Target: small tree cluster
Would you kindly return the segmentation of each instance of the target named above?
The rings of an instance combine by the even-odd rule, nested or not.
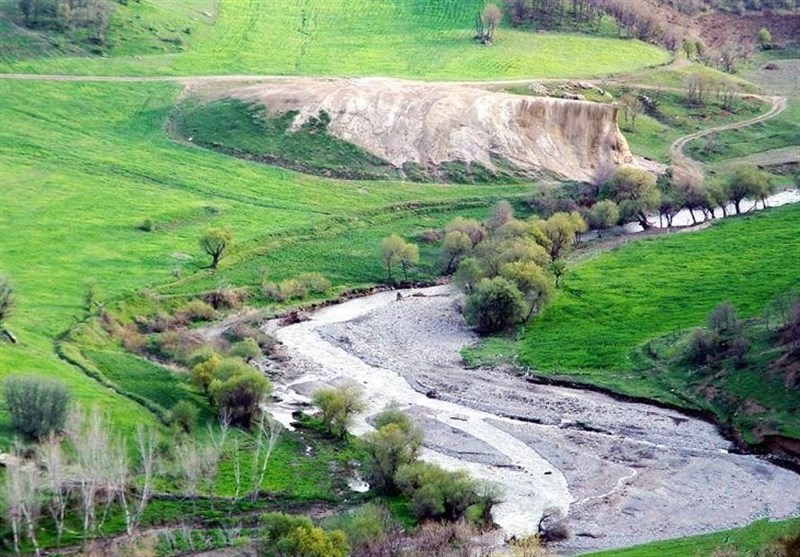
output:
[[[212,351],[204,351],[196,355],[190,375],[192,382],[204,389],[220,412],[229,416],[233,424],[248,429],[260,406],[271,390],[271,384],[264,374],[247,364],[242,358],[230,356],[223,358]]]
[[[716,365],[728,358],[732,358],[737,365],[741,365],[749,349],[749,344],[744,334],[744,328],[737,316],[734,307],[728,301],[718,305],[710,314],[707,329],[694,329],[687,343],[686,354],[688,360],[697,365]]]
[[[398,234],[394,234],[382,240],[380,247],[381,257],[387,272],[387,278],[390,283],[394,283],[393,271],[398,264],[402,268],[404,280],[408,282],[408,271],[419,262],[419,249],[417,245],[405,241]]]
[[[611,200],[618,205],[622,221],[636,220],[644,230],[651,228],[647,215],[657,210],[660,199],[660,193],[657,187],[655,175],[635,167],[622,167],[616,171],[612,178],[603,185],[600,192],[601,198]]]
[[[90,32],[95,42],[104,43],[108,26],[113,12],[113,4],[107,0],[19,0],[19,7],[24,19],[25,26],[32,28],[52,28],[64,31],[75,29],[85,29]]]
[[[305,273],[293,278],[289,278],[277,283],[262,281],[261,286],[262,293],[267,299],[280,302],[295,299],[303,299],[312,294],[322,294],[328,291],[331,286],[331,282],[319,273]]]
[[[463,309],[467,322],[483,333],[492,333],[529,319],[543,308],[551,298],[558,280],[565,268],[561,260],[576,244],[579,234],[589,229],[586,222],[577,211],[571,213],[557,212],[545,220],[537,217],[527,220],[515,219],[510,204],[502,202],[495,207],[485,225],[462,218],[453,220],[445,229],[446,234],[442,246],[442,257],[446,270],[457,268],[453,279],[468,295]]]
[[[342,439],[346,436],[353,419],[357,414],[364,411],[366,407],[363,397],[362,390],[359,385],[353,382],[348,382],[336,388],[325,388],[315,391],[312,397],[312,401],[322,412],[322,420],[329,433],[337,438]]]

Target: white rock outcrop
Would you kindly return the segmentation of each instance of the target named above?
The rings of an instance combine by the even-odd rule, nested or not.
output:
[[[272,115],[294,111],[298,112],[292,127],[296,129],[325,110],[331,118],[328,133],[355,144],[398,167],[410,162],[431,168],[452,160],[480,164],[488,168],[511,167],[515,173],[531,176],[550,174],[562,179],[596,182],[607,178],[617,166],[634,162],[626,141],[617,126],[617,106],[582,101],[526,96],[485,90],[475,86],[460,84],[425,83],[382,78],[340,79],[301,79],[248,86],[228,91],[226,96],[260,104]]]

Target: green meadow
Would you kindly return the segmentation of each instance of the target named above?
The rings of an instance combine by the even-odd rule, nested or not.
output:
[[[14,33],[8,26],[0,27],[0,36],[7,45],[5,55],[0,58],[0,71],[94,75],[150,75],[257,74],[359,76],[363,75],[445,79],[478,79],[566,77],[587,77],[630,71],[667,62],[666,52],[641,42],[605,36],[548,34],[502,29],[493,48],[481,48],[472,42],[474,16],[483,6],[482,0],[405,0],[397,1],[347,0],[309,0],[281,5],[279,9],[271,3],[240,0],[179,4],[172,0],[154,0],[140,4],[136,2],[117,7],[109,37],[109,57],[64,56],[64,48],[55,52],[60,55],[26,60],[19,55],[25,49],[13,46],[31,40],[28,34]],[[2,0],[7,13],[13,13],[12,0]]]

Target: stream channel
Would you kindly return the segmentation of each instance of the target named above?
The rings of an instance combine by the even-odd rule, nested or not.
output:
[[[270,406],[274,416],[290,428],[292,415],[317,388],[350,380],[361,385],[369,409],[357,419],[351,431],[358,435],[370,431],[369,418],[395,400],[425,432],[423,459],[450,469],[466,469],[473,477],[501,484],[505,501],[495,508],[495,519],[507,536],[534,533],[545,509],[557,509],[566,516],[572,538],[558,546],[558,552],[567,555],[743,526],[759,518],[778,519],[800,515],[800,476],[757,457],[731,453],[732,446],[711,424],[675,411],[645,404],[624,402],[590,391],[534,384],[506,370],[464,369],[459,350],[478,339],[463,321],[459,309],[461,295],[448,285],[421,289],[383,292],[319,309],[306,321],[284,327],[272,320],[264,327],[285,345],[291,359],[274,388],[280,402]]]

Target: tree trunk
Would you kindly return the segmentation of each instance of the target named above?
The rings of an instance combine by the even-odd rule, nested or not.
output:
[[[735,210],[737,215],[741,214],[741,209],[740,207],[741,199],[735,199],[734,202]]]

